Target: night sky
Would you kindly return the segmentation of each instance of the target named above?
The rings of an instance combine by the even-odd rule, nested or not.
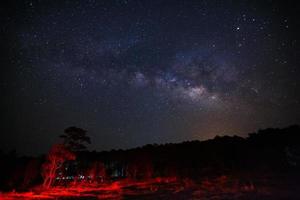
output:
[[[5,151],[16,149],[19,154],[36,155],[46,152],[53,143],[58,141],[58,137],[68,126],[75,126],[87,129],[92,141],[89,150],[104,150],[132,148],[150,143],[169,143],[191,140],[202,140],[213,138],[217,135],[237,135],[244,136],[259,129],[270,127],[282,127],[300,122],[300,57],[300,23],[300,10],[297,1],[193,1],[162,1],[105,0],[71,1],[12,1],[7,5],[1,4],[1,83],[1,121],[0,148]]]

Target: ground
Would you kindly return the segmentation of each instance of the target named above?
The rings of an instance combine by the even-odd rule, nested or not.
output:
[[[121,180],[103,184],[85,183],[64,187],[54,187],[48,190],[37,188],[34,189],[30,192],[25,192],[21,193],[17,192],[4,193],[0,194],[0,199],[3,200],[43,199],[48,200],[54,199],[59,200],[74,200],[111,199],[119,200],[120,199],[170,199],[174,200],[179,199],[199,199],[203,200],[210,199],[218,200],[225,199],[243,199],[247,200],[260,199],[300,199],[300,195],[297,194],[300,188],[293,181],[277,180],[271,184],[270,180],[260,179],[262,180],[240,180],[226,176],[221,176],[211,179],[204,179],[198,182],[193,181],[190,179],[168,178],[160,178],[150,179],[146,181]]]

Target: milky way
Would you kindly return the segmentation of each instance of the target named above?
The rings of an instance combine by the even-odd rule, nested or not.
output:
[[[2,90],[1,113],[4,123],[0,141],[3,150],[15,149],[26,154],[37,154],[45,152],[67,126],[77,126],[88,130],[93,142],[89,149],[104,150],[135,147],[149,143],[163,143],[212,138],[218,135],[245,135],[260,128],[285,126],[300,122],[299,89],[299,24],[298,20],[299,6],[291,2],[266,1],[257,3],[245,1],[234,3],[230,1],[138,1],[126,0],[110,1],[89,1],[31,1],[13,2],[4,7],[1,16],[3,22],[1,30],[2,54],[1,92]]]

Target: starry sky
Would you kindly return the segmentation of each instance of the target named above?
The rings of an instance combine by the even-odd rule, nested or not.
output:
[[[69,126],[76,126],[86,129],[92,141],[89,150],[98,150],[125,149],[152,143],[165,143],[208,139],[220,135],[234,135],[245,136],[250,132],[269,127],[282,127],[300,122],[300,85],[299,7],[296,1],[221,1],[161,0],[145,1],[123,0],[104,0],[26,1],[13,1],[1,7],[1,77],[0,81],[2,130],[0,136],[0,146],[3,151],[15,149],[22,154],[35,155],[46,152],[53,143],[58,141],[58,136]]]

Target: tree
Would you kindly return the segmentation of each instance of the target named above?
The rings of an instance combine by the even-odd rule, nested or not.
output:
[[[60,137],[64,139],[63,144],[72,151],[74,152],[79,151],[87,149],[86,148],[85,144],[89,144],[91,143],[90,138],[86,135],[87,131],[83,129],[75,127],[70,127],[66,129],[65,129],[63,135],[60,135]]]
[[[86,175],[90,177],[92,181],[97,182],[103,182],[106,178],[106,169],[104,164],[100,161],[94,161],[94,163],[92,163],[91,167],[87,170]]]
[[[150,157],[144,154],[139,154],[136,158],[132,159],[127,166],[126,172],[126,176],[133,179],[137,179],[141,178],[144,179],[148,179],[153,177],[153,166],[152,161]]]
[[[26,189],[27,188],[32,186],[38,179],[40,175],[39,170],[41,167],[41,163],[39,159],[37,158],[32,158],[25,164],[24,168],[25,167],[23,183],[22,187]]]
[[[48,188],[52,186],[55,179],[58,173],[57,173],[59,169],[63,166],[64,162],[65,162],[69,160],[75,160],[76,157],[74,153],[73,153],[67,148],[62,144],[57,144],[52,146],[47,156],[47,161],[43,164],[42,169],[42,175],[44,179],[43,186],[43,187]]]

